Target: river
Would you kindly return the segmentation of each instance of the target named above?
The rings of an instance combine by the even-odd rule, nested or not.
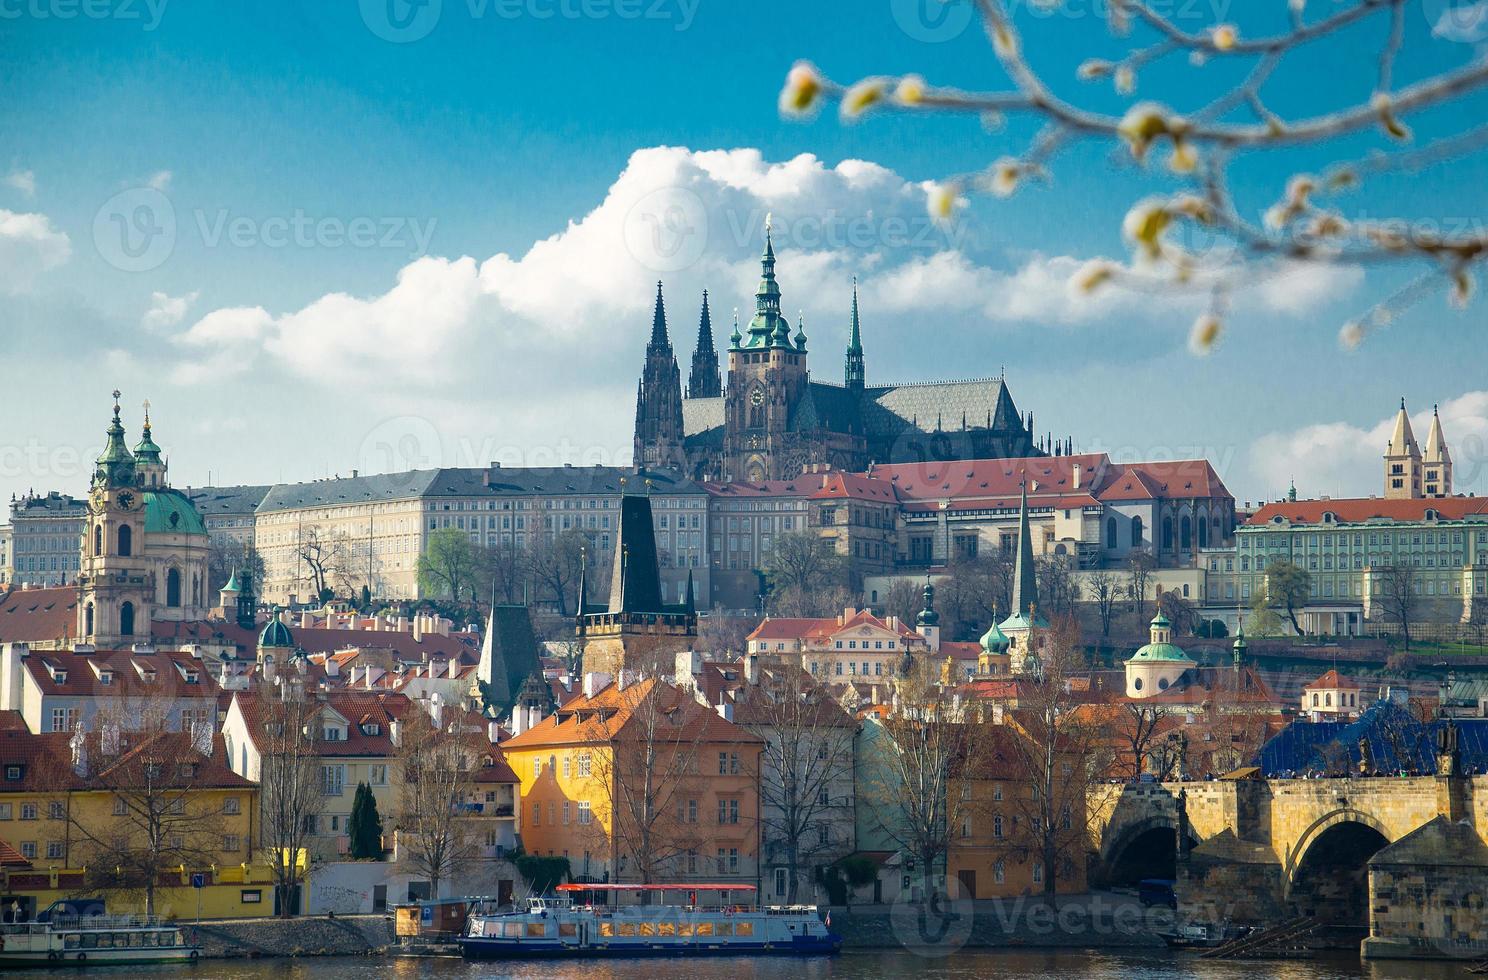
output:
[[[849,952],[836,957],[801,960],[763,957],[698,960],[577,960],[560,963],[470,963],[449,959],[330,958],[321,959],[204,961],[196,966],[150,967],[149,976],[170,980],[423,980],[666,980],[981,980],[1036,980],[1055,976],[1061,980],[1246,980],[1271,977],[1280,980],[1407,980],[1430,980],[1465,976],[1465,964],[1361,963],[1354,957],[1288,961],[1217,962],[1166,952],[1007,951],[964,952],[942,959],[930,959],[903,952]],[[59,970],[6,973],[17,980],[86,975],[119,980],[139,975],[139,968],[95,968],[85,971]]]

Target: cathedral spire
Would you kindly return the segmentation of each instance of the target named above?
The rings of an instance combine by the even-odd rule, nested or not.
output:
[[[1032,619],[1031,611],[1038,605],[1038,596],[1027,495],[1026,473],[1021,486],[1020,499],[1018,542],[1013,580],[1012,611],[1013,616],[1024,615]]]
[[[133,484],[135,475],[135,459],[125,445],[125,431],[121,422],[119,398],[121,393],[116,389],[111,393],[114,399],[112,420],[106,431],[106,445],[98,458],[93,483],[100,486],[117,486]]]
[[[722,393],[721,373],[712,328],[708,292],[704,289],[698,334],[688,382],[687,397],[691,399],[720,397]]]
[[[767,215],[765,231],[766,241],[761,261],[762,273],[756,296],[756,312],[749,325],[748,348],[770,347],[777,338],[783,338],[783,345],[789,343],[789,328],[780,313],[780,289],[775,276],[775,256],[772,239],[772,219]]]
[[[845,384],[850,388],[862,389],[865,385],[866,375],[861,335],[857,280],[854,276],[849,342],[846,353]]]
[[[661,346],[669,346],[670,342],[667,329],[663,297],[663,283],[658,280],[656,300],[650,344]]]

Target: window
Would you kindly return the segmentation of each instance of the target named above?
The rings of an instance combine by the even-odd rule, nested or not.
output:
[[[245,889],[240,892],[240,901],[244,904],[258,904],[262,903],[262,889]]]
[[[562,802],[562,823],[567,826],[570,822],[570,801],[566,800]]]
[[[222,850],[226,853],[236,853],[241,850],[240,837],[237,835],[225,835],[223,839],[223,845]]]
[[[344,794],[345,765],[326,765],[321,767],[322,789],[324,795],[331,796],[340,796]]]
[[[993,837],[1001,840],[1004,836],[1004,819],[1002,815],[998,814],[993,816]]]
[[[128,811],[127,801],[122,797],[115,797],[113,801],[112,811],[114,816],[124,816]]]
[[[34,803],[22,803],[20,819],[24,821],[33,821],[38,819],[38,806]]]
[[[1044,876],[1043,863],[1034,863],[1032,871],[1032,880],[1036,883],[1042,883]]]
[[[590,825],[592,818],[591,803],[588,801],[579,801],[578,806],[578,823],[581,825]]]
[[[735,799],[718,801],[718,821],[719,825],[728,824],[739,824],[739,801]]]
[[[46,857],[52,860],[59,860],[63,858],[65,853],[64,843],[59,841],[49,841],[47,844]]]
[[[562,775],[565,780],[571,777],[571,756],[565,755],[562,761]]]
[[[533,778],[540,778],[542,771],[541,758],[533,758]]]
[[[591,756],[588,752],[579,754],[577,762],[577,773],[579,778],[588,778],[591,773]]]
[[[369,765],[369,780],[370,784],[375,786],[386,785],[387,781],[387,767],[385,764]]]
[[[739,866],[738,861],[738,848],[717,848],[716,861],[717,872],[721,874],[737,874]]]
[[[0,803],[0,820],[5,820],[7,821],[12,819],[12,804],[8,803]]]
[[[66,818],[66,809],[64,804],[59,801],[51,801],[48,806],[48,819],[53,820],[62,820]]]
[[[739,757],[737,753],[719,752],[719,775],[736,775],[740,773]]]
[[[20,845],[20,849],[22,856],[29,860],[34,860],[37,856],[37,844],[33,841],[23,841]]]

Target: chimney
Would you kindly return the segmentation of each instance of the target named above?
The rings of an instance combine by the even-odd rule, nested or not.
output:
[[[436,691],[430,698],[429,711],[432,723],[436,729],[443,729],[443,724],[442,717],[444,705],[442,696]]]
[[[717,713],[726,721],[732,722],[734,719],[734,705],[727,701],[716,706]]]
[[[592,672],[583,674],[582,685],[582,692],[585,697],[592,697],[600,690],[609,684],[612,679],[610,674],[600,672]]]
[[[1075,461],[1072,468],[1073,488],[1078,490],[1081,486],[1083,468],[1079,462]]]
[[[759,680],[759,659],[758,655],[752,654],[745,657],[744,674],[746,682],[751,685],[757,685]]]
[[[391,743],[395,747],[399,747],[401,744],[402,727],[401,722],[395,718],[390,720],[389,727],[389,735]]]

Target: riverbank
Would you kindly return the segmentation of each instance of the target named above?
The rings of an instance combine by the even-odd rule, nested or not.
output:
[[[365,956],[383,954],[394,942],[393,924],[390,918],[380,915],[356,915],[331,918],[319,917],[218,920],[195,925],[182,922],[181,926],[195,936],[206,958],[221,959],[322,956]]]

